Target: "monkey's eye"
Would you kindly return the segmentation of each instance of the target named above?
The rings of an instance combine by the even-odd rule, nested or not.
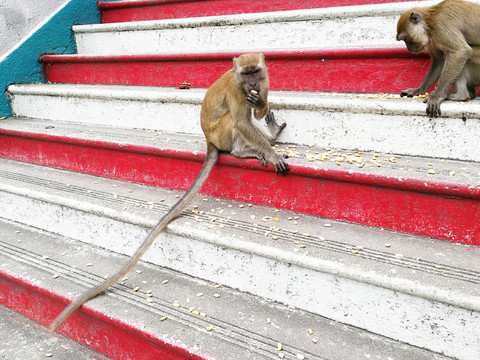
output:
[[[248,71],[244,71],[240,74],[244,75],[248,75],[246,76],[258,73],[261,70],[259,69],[254,69],[256,70]]]

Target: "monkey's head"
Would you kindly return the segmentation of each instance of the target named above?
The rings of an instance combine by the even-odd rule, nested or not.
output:
[[[412,53],[419,53],[423,51],[427,51],[430,40],[427,25],[422,15],[421,9],[413,9],[403,14],[398,21],[397,26],[397,35],[396,39],[399,41],[404,41],[408,50]]]
[[[233,59],[234,69],[234,77],[239,88],[243,90],[245,94],[247,94],[254,90],[258,93],[264,92],[265,88],[268,90],[268,74],[263,53],[255,54],[251,54],[245,54]]]

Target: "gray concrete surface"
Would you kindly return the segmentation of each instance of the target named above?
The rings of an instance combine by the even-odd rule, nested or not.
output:
[[[107,359],[107,358],[81,345],[76,342],[61,335],[57,334],[52,335],[48,334],[47,329],[35,322],[24,317],[5,307],[0,304],[0,359],[5,360],[38,360],[42,359],[63,360],[84,360],[88,359],[97,360]]]

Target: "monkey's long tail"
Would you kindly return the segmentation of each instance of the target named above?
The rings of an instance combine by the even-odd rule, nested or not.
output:
[[[131,257],[127,263],[114,275],[88,291],[75,300],[63,310],[63,311],[50,326],[49,330],[51,334],[75,311],[80,308],[83,304],[116,283],[127,273],[131,270],[153,242],[160,232],[162,232],[170,222],[180,215],[182,210],[188,203],[192,201],[195,196],[199,191],[207,179],[213,167],[218,160],[219,150],[209,143],[207,153],[203,166],[194,182],[190,188],[172,208],[169,212],[162,217],[154,228],[149,233],[143,242],[137,250]]]

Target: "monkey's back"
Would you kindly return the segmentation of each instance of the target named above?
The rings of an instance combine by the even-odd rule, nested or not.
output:
[[[446,0],[429,8],[431,10],[429,16],[433,16],[437,19],[433,24],[429,24],[434,32],[446,32],[448,37],[453,30],[451,26],[453,24],[459,25],[458,29],[464,36],[466,41],[469,45],[480,46],[480,5],[469,1],[459,0]]]
[[[213,144],[218,150],[231,152],[232,148],[232,139],[234,122],[231,113],[230,104],[236,99],[231,99],[238,97],[238,88],[235,84],[233,73],[234,69],[230,69],[212,84],[207,91],[202,102],[201,113],[201,126],[207,142]]]

